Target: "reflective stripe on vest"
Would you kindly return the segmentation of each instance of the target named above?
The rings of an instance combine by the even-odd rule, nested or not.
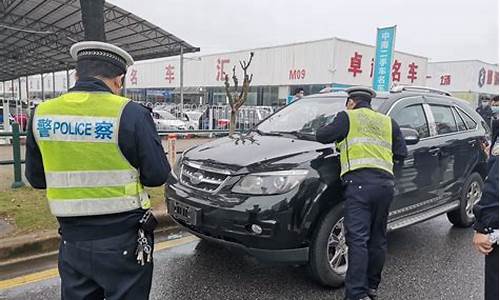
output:
[[[33,121],[33,132],[42,156],[47,186],[47,196],[52,214],[62,217],[69,216],[86,216],[110,214],[124,212],[140,208],[150,208],[150,202],[140,183],[138,171],[125,159],[118,145],[118,132],[122,110],[129,100],[109,93],[98,93],[72,92],[40,104],[36,109]]]
[[[350,171],[365,168],[372,168],[381,169],[393,175],[392,146],[392,122],[390,118],[384,115],[367,108],[361,108],[347,111],[349,119],[349,132],[347,137],[337,145],[341,153],[341,176]]]

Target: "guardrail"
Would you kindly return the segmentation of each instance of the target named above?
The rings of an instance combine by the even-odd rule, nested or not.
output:
[[[20,132],[20,125],[17,123],[12,123],[12,132],[0,132],[0,138],[3,137],[11,138],[11,145],[13,149],[13,156],[12,160],[6,160],[0,161],[0,166],[5,165],[13,165],[14,176],[14,180],[10,187],[14,188],[19,188],[25,185],[22,179],[22,170],[21,165],[26,162],[21,157],[21,137],[26,137],[26,132]],[[226,130],[183,130],[181,131],[158,131],[159,136],[169,138],[167,141],[167,149],[169,150],[164,154],[169,155],[170,162],[175,161],[175,154],[179,154],[183,151],[175,151],[175,137],[178,136],[201,135],[209,135],[210,137],[227,135],[230,131]]]

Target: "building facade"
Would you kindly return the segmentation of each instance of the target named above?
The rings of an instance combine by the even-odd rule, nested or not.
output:
[[[498,64],[492,64],[477,60],[467,60],[465,61],[432,62],[428,64],[428,68],[427,85],[431,87],[437,88],[449,91],[455,96],[469,101],[473,106],[477,106],[482,99],[489,98],[499,93],[499,69]]]
[[[282,105],[297,87],[303,88],[306,95],[316,93],[326,87],[342,88],[354,85],[373,85],[375,47],[373,46],[337,38],[271,47],[199,56],[185,57],[183,61],[183,81],[184,103],[197,104],[226,104],[224,81],[227,74],[231,80],[234,65],[241,84],[243,75],[238,61],[248,60],[250,52],[254,52],[254,57],[248,72],[254,75],[246,105],[264,105],[271,106]],[[180,102],[180,80],[181,74],[179,57],[136,62],[128,71],[126,78],[126,96],[134,100],[153,102]],[[428,58],[395,51],[391,67],[391,78],[394,85],[425,85],[427,72]],[[3,83],[3,88],[7,97],[19,98],[19,90],[23,99],[42,98],[41,75],[29,76],[28,83],[29,97],[26,97],[26,78],[21,78],[21,89],[17,80]],[[45,100],[67,91],[67,75],[65,71],[53,74],[43,74]],[[69,87],[75,83],[74,71],[69,71]]]
[[[368,45],[336,38],[322,40],[272,47],[200,56],[194,56],[184,59],[184,85],[185,103],[226,104],[224,85],[225,76],[232,77],[232,69],[236,65],[236,73],[241,83],[243,75],[238,61],[248,60],[250,52],[254,52],[254,57],[248,72],[254,74],[247,105],[281,105],[297,86],[305,89],[305,95],[319,92],[324,87],[344,87],[354,85],[372,85],[375,47]],[[130,68],[126,78],[127,95],[136,100],[178,101],[180,82],[180,62],[179,57],[159,60],[139,62]],[[425,85],[427,70],[427,58],[395,51],[391,75],[394,84],[415,85]]]

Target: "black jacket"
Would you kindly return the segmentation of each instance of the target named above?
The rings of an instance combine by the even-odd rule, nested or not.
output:
[[[134,102],[130,102],[124,107],[119,126],[118,141],[119,147],[125,158],[139,171],[141,183],[145,186],[161,186],[165,182],[170,171],[170,167],[166,158],[160,139],[148,108]],[[82,217],[58,217],[61,232],[64,238],[70,240],[84,240],[104,238],[115,235],[137,226],[139,220],[144,212],[141,208],[130,212],[110,215]],[[32,132],[32,120],[30,120],[27,137],[26,150],[26,176],[29,182],[34,188],[45,189],[46,185],[44,170],[41,154]],[[95,91],[112,92],[100,79],[88,78],[77,82],[70,92],[77,91]]]
[[[491,124],[491,120],[493,116],[493,112],[490,106],[487,106],[485,107],[480,106],[476,108],[476,112],[481,116],[488,126],[492,125]]]
[[[483,233],[489,233],[494,229],[498,229],[499,217],[499,160],[498,156],[493,156],[489,159],[491,160],[489,172],[484,185],[481,199],[474,207],[474,214],[476,218],[476,221],[473,228],[478,232]]]
[[[316,137],[317,141],[326,144],[335,142],[339,142],[346,138],[349,132],[349,121],[348,114],[344,111],[337,114],[332,123],[329,124],[317,130]],[[384,171],[376,169],[359,169],[345,174],[343,179],[355,182],[368,183],[376,184],[382,181],[393,180],[393,176],[390,174]],[[394,160],[398,161],[404,159],[407,155],[407,147],[403,136],[397,123],[392,119],[392,149]],[[364,108],[371,108],[367,102],[359,102],[355,109]]]

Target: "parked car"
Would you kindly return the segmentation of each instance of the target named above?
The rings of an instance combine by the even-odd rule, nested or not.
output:
[[[152,115],[157,128],[157,130],[186,130],[187,126],[186,122],[178,119],[173,115],[170,113],[166,111],[158,110],[153,110]]]
[[[188,129],[191,130],[199,129],[200,125],[201,118],[203,114],[203,112],[199,111],[185,111],[183,121],[185,121],[187,124]]]
[[[306,264],[314,278],[323,285],[337,287],[343,283],[347,268],[347,247],[345,241],[343,223],[343,201],[340,180],[339,156],[334,145],[324,145],[315,141],[315,130],[331,121],[336,113],[344,109],[346,93],[330,93],[309,96],[297,101],[278,111],[263,121],[248,134],[222,138],[193,148],[183,153],[175,166],[166,186],[166,203],[170,214],[177,223],[196,236],[241,250],[263,261],[296,264]],[[486,171],[486,157],[481,145],[487,136],[486,126],[479,115],[464,101],[451,97],[448,93],[426,88],[406,87],[379,96],[372,101],[373,108],[395,119],[401,127],[410,153],[404,161],[395,162],[396,187],[394,200],[390,209],[388,230],[396,230],[446,213],[450,223],[460,227],[469,227],[474,221],[472,207],[480,198]]]

